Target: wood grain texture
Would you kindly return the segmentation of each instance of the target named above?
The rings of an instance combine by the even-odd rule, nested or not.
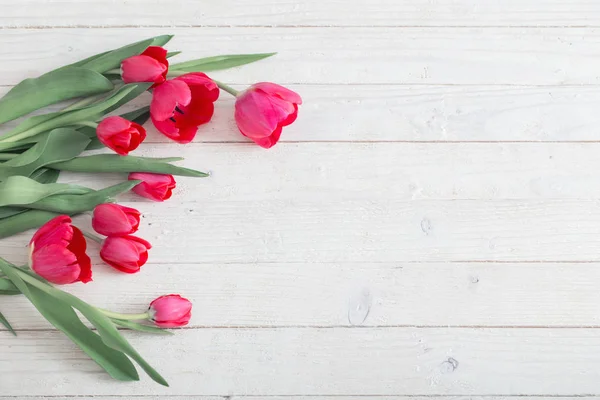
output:
[[[98,262],[94,267],[94,282],[86,285],[74,285],[65,289],[98,306],[121,312],[136,313],[143,312],[154,298],[167,293],[182,293],[195,304],[190,328],[221,327],[369,327],[419,326],[424,327],[449,326],[455,327],[508,326],[535,327],[600,327],[600,294],[597,289],[600,284],[600,264],[509,263],[505,264],[485,263],[356,263],[238,264],[178,265],[148,264],[139,274],[129,277],[114,271]],[[46,330],[52,328],[23,297],[2,298],[1,310],[17,330]]]
[[[446,86],[316,85],[289,85],[303,97],[304,103],[301,107],[298,120],[284,130],[281,142],[298,141],[369,141],[430,141],[434,142],[473,141],[600,141],[600,114],[595,111],[600,108],[600,92],[596,86],[515,87],[507,86]],[[233,117],[234,98],[222,92],[212,122],[201,127],[195,142],[249,142],[239,134]],[[148,105],[151,97],[146,94],[123,109],[128,110]],[[148,138],[147,143],[168,143],[168,139],[156,133]],[[0,128],[0,134],[16,124],[10,123]],[[0,87],[0,95],[6,93],[10,87]],[[59,110],[56,105],[45,112]]]
[[[452,0],[416,1],[376,0],[349,6],[347,2],[339,0],[318,1],[310,0],[299,2],[291,0],[259,0],[251,2],[240,0],[227,0],[216,2],[199,2],[191,0],[132,0],[126,1],[88,0],[72,2],[63,0],[24,0],[17,3],[7,0],[1,0],[0,26],[9,27],[68,26],[96,26],[105,27],[138,25],[149,26],[208,26],[212,25],[233,26],[251,26],[255,25],[278,26],[505,26],[574,26],[599,25],[600,8],[595,0],[580,0],[569,2],[562,0],[506,0],[499,2],[488,0]]]
[[[36,76],[65,64],[132,41],[164,33],[176,34],[175,38],[169,45],[169,50],[183,50],[186,59],[219,54],[266,52],[279,51],[278,57],[233,70],[214,73],[215,78],[233,83],[246,84],[267,80],[285,84],[297,83],[420,84],[497,84],[529,85],[600,84],[600,58],[596,57],[600,41],[600,31],[595,28],[343,28],[257,28],[188,28],[38,29],[18,29],[0,30],[1,49],[0,85],[14,85],[24,78]]]
[[[600,374],[596,367],[600,361],[600,336],[596,329],[487,329],[343,328],[321,329],[308,328],[304,329],[220,329],[182,330],[172,337],[155,337],[134,334],[128,335],[144,357],[159,368],[172,385],[168,389],[151,383],[145,378],[138,384],[115,384],[60,334],[53,332],[23,332],[16,338],[3,334],[0,338],[4,351],[0,355],[0,373],[4,395],[48,395],[238,395],[390,395],[394,394],[439,395],[451,393],[457,395],[598,395]],[[16,365],[14,360],[28,360]]]

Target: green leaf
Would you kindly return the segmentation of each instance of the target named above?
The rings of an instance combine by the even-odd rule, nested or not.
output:
[[[133,330],[150,333],[164,335],[173,335],[172,332],[164,329],[153,326],[136,323],[131,321],[127,321],[115,319],[111,319],[114,324],[119,326]]]
[[[6,218],[0,219],[0,238],[10,237],[18,233],[42,226],[44,223],[61,214],[38,210],[29,210]]]
[[[175,57],[176,56],[182,53],[181,51],[175,51],[171,52],[168,52],[166,57],[169,58]]]
[[[170,71],[195,72],[207,72],[227,69],[255,62],[275,55],[277,53],[263,53],[259,54],[224,55],[203,58],[175,64],[170,66]]]
[[[135,97],[151,86],[151,83],[128,84],[120,88],[112,95],[100,102],[81,108],[76,109],[69,111],[62,111],[31,117],[0,138],[4,142],[14,142],[23,140],[53,129],[65,126],[74,125],[80,122],[88,121],[92,121],[113,110],[119,107],[132,99],[131,93],[138,93]]]
[[[65,162],[54,163],[48,166],[51,168],[68,171],[79,172],[99,172],[103,173],[110,172],[120,172],[124,173],[135,172],[147,172],[195,177],[206,177],[210,174],[194,170],[169,164],[162,159],[158,159],[130,156],[121,156],[114,154],[102,154],[83,157],[77,157]]]
[[[106,78],[97,72],[87,69],[73,67],[50,72],[35,79],[26,79],[9,91],[0,101],[0,124],[13,120],[43,107],[76,97],[87,96],[111,90],[114,85]]]
[[[3,294],[9,294],[14,295],[21,294],[21,293],[15,285],[8,279],[4,278],[0,278],[0,293]]]
[[[4,325],[14,336],[17,336],[16,332],[14,330],[7,319],[4,316],[0,311],[0,323]]]
[[[25,206],[26,208],[31,209],[47,211],[62,214],[74,215],[80,213],[93,210],[97,205],[114,201],[114,198],[118,195],[129,191],[139,183],[139,181],[127,181],[97,191],[89,189],[84,194],[59,194],[46,197]]]
[[[5,206],[25,205],[34,203],[46,197],[59,194],[68,194],[73,195],[89,193],[90,189],[75,185],[60,183],[41,184],[34,180],[23,176],[12,176],[0,183],[0,207]]]
[[[0,262],[0,268],[27,297],[31,292],[31,287],[35,286],[54,298],[67,305],[78,310],[97,330],[104,344],[120,352],[124,353],[136,361],[149,376],[156,382],[164,386],[169,386],[165,379],[144,360],[141,356],[120,333],[110,319],[95,308],[76,297],[68,293],[62,291],[52,286],[39,281],[24,272]],[[32,300],[37,308],[38,304]]]
[[[49,135],[19,156],[0,164],[0,182],[14,175],[29,176],[36,170],[49,164],[68,160],[73,158],[82,153],[90,142],[89,138],[73,129],[65,128],[52,130]]]
[[[164,46],[173,36],[171,35],[164,35],[140,41],[102,54],[97,56],[91,57],[77,64],[80,65],[79,66],[102,73],[106,72],[112,69],[118,68],[123,60],[132,56],[140,54],[149,46]]]
[[[56,216],[62,214],[75,215],[79,213],[92,210],[96,206],[103,203],[112,202],[115,196],[128,191],[140,182],[133,179],[101,190],[95,191],[80,195],[60,195],[50,196],[21,208],[13,207],[4,207],[0,208],[0,238],[8,237],[13,235],[30,229],[37,228]]]
[[[40,281],[40,284],[32,283],[31,278],[25,275],[25,281],[17,269],[0,261],[0,267],[3,271],[51,324],[64,333],[112,377],[121,381],[139,381],[139,376],[134,365],[124,353],[105,344],[101,337],[84,325],[69,303],[65,301],[54,293],[65,293]],[[37,286],[46,286],[53,290],[43,290]]]
[[[44,184],[53,183],[57,182],[60,172],[52,169],[41,168],[43,169],[39,169],[30,175],[30,178],[40,183]]]

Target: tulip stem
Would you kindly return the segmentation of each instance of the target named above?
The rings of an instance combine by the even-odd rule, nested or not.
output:
[[[103,243],[104,239],[92,233],[88,232],[84,230],[81,230],[81,231],[85,237],[96,242],[100,244]]]
[[[106,316],[112,319],[123,320],[146,320],[150,317],[148,312],[144,313],[134,314],[126,314],[118,313],[103,309],[99,308],[96,309]]]
[[[98,127],[98,123],[97,123],[93,121],[81,121],[77,123],[77,125],[86,126],[96,129]]]
[[[113,69],[105,72],[105,74],[116,74],[121,75],[121,69],[119,68],[115,69]]]
[[[224,83],[219,81],[213,80],[218,86],[218,87],[234,96],[236,98],[239,93],[239,91]]]

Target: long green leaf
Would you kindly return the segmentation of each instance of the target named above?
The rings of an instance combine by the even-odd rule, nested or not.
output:
[[[12,236],[18,233],[42,226],[44,223],[61,214],[38,210],[29,210],[0,220],[0,239],[3,238]]]
[[[118,68],[123,60],[129,57],[142,53],[148,46],[164,46],[173,36],[171,35],[164,35],[140,41],[103,54],[97,57],[91,58],[80,64],[81,67],[93,70],[98,72],[103,73],[115,68]]]
[[[51,169],[42,168],[34,172],[30,177],[32,179],[42,184],[55,183],[60,175],[60,171]],[[0,208],[0,219],[9,217],[27,211],[27,208],[5,206]]]
[[[56,213],[72,215],[93,210],[97,205],[114,201],[115,196],[129,191],[140,182],[138,181],[127,181],[99,190],[89,190],[85,193],[81,194],[61,194],[45,197],[35,202],[25,205],[24,208],[48,211]]]
[[[110,375],[117,380],[126,381],[139,381],[139,376],[134,366],[125,353],[105,344],[102,338],[84,325],[69,303],[60,298],[56,293],[65,293],[46,284],[24,280],[34,279],[27,276],[21,276],[18,270],[4,262],[0,261],[0,268],[13,282],[51,324],[64,333]],[[36,286],[47,286],[45,291]]]
[[[222,55],[203,58],[170,65],[170,71],[193,72],[207,72],[227,69],[255,62],[275,55],[277,53],[263,53],[259,54]]]
[[[32,117],[26,120],[0,138],[4,143],[9,142],[14,142],[22,140],[56,128],[77,124],[84,121],[92,121],[120,106],[131,99],[130,93],[134,91],[138,95],[151,86],[151,83],[137,83],[123,86],[111,96],[98,103],[93,104],[86,107],[64,112],[62,111]]]
[[[21,293],[15,285],[8,279],[4,278],[0,278],[0,293],[3,294],[9,294],[14,295],[21,294]]]
[[[29,176],[36,170],[50,164],[70,160],[83,152],[91,140],[84,135],[72,129],[66,128],[61,128],[54,130],[41,141],[17,157],[0,164],[0,182],[14,175]]]
[[[90,189],[75,185],[62,183],[42,184],[32,179],[22,176],[12,176],[0,183],[0,207],[5,206],[14,206],[31,204],[49,196],[60,194],[80,195],[81,194],[89,193]]]
[[[71,294],[62,291],[50,285],[45,284],[17,269],[0,262],[0,268],[26,296],[27,286],[25,282],[29,285],[38,287],[49,295],[62,302],[78,310],[91,324],[95,326],[104,344],[120,352],[124,353],[136,361],[149,376],[156,382],[164,386],[168,386],[166,380],[144,360],[141,356],[120,333],[110,319],[95,308]],[[19,279],[23,284],[19,283]]]
[[[104,76],[94,71],[82,68],[73,67],[50,72],[35,79],[26,79],[9,91],[0,101],[0,124],[13,120],[43,107],[76,97],[91,95],[108,91],[113,88],[113,84]]]
[[[68,161],[53,163],[47,167],[61,170],[77,172],[120,172],[124,173],[135,172],[147,172],[195,177],[206,177],[210,174],[186,168],[173,165],[166,162],[162,159],[158,159],[130,156],[121,156],[114,154],[102,154],[75,158]]]
[[[0,323],[4,325],[14,336],[17,336],[16,332],[14,330],[9,322],[0,311]]]

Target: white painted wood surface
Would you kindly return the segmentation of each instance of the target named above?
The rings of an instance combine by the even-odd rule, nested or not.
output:
[[[600,3],[593,0],[381,0],[366,2],[271,0],[200,2],[189,0],[25,0],[18,2],[0,0],[0,94],[22,79],[137,38],[171,32],[177,35],[170,48],[184,50],[187,58],[226,53],[279,51],[277,58],[213,76],[242,87],[261,79],[287,84],[305,98],[298,121],[284,132],[282,143],[267,152],[248,143],[234,129],[231,98],[222,95],[213,123],[202,128],[194,144],[183,146],[169,143],[154,131],[137,154],[161,157],[176,154],[186,157],[185,165],[214,173],[206,180],[181,179],[173,200],[160,205],[124,195],[123,201],[145,212],[140,234],[154,243],[150,261],[138,275],[124,277],[103,266],[96,255],[95,283],[68,288],[92,303],[125,312],[142,310],[159,293],[181,292],[196,303],[190,326],[169,339],[126,333],[143,354],[173,385],[166,390],[145,380],[139,384],[114,383],[20,298],[0,298],[0,308],[18,329],[18,339],[0,330],[0,399],[141,399],[424,400],[433,396],[454,399],[556,398],[544,396],[600,396],[600,191],[597,177],[600,166]],[[0,241],[0,253],[15,262],[24,261],[28,233]],[[118,181],[120,177],[67,174],[67,180],[101,187]],[[89,225],[89,216],[77,220]]]

